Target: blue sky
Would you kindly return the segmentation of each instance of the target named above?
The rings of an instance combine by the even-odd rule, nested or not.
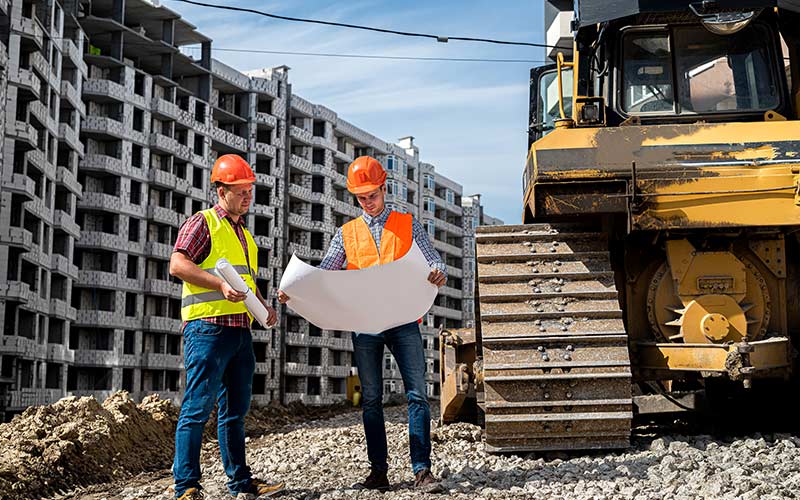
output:
[[[517,64],[375,60],[218,52],[212,56],[242,71],[285,64],[291,67],[290,78],[294,93],[333,110],[342,118],[389,142],[413,134],[423,161],[434,164],[438,171],[464,185],[464,194],[481,193],[487,213],[502,218],[507,223],[518,223],[521,218],[521,179],[526,153],[526,132],[529,68],[538,64]],[[253,48],[266,50],[434,57],[544,60],[544,49],[468,42],[439,43],[431,40],[268,19],[257,15],[222,11],[166,0],[162,4],[176,11],[213,40],[213,46],[224,48]],[[287,16],[304,17],[408,31],[543,43],[542,0],[520,2],[464,1],[447,0],[434,2],[417,1],[279,2],[227,0],[218,3],[252,8]]]

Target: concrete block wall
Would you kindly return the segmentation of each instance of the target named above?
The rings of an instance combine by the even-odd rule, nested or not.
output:
[[[274,301],[281,273],[292,252],[315,264],[322,259],[338,226],[362,213],[346,188],[346,168],[358,155],[374,155],[388,169],[393,191],[386,199],[393,209],[414,214],[421,222],[431,221],[430,235],[452,268],[451,281],[421,325],[429,370],[429,395],[438,396],[437,326],[459,326],[468,256],[456,247],[468,240],[459,228],[465,217],[459,203],[448,203],[448,189],[460,200],[461,187],[422,161],[412,136],[389,143],[339,117],[335,111],[292,94],[287,66],[242,73],[210,57],[211,41],[182,19],[153,23],[162,7],[130,8],[125,1],[97,0],[86,6],[89,15],[118,17],[143,26],[145,38],[126,44],[125,36],[84,30],[75,16],[55,0],[32,3],[13,0],[0,10],[0,56],[0,99],[7,104],[0,116],[0,169],[4,188],[0,193],[0,269],[0,402],[0,413],[12,414],[31,404],[45,404],[68,394],[104,397],[117,389],[128,389],[136,399],[155,392],[179,402],[184,387],[179,283],[168,276],[168,261],[180,224],[195,211],[211,206],[217,199],[208,178],[214,161],[223,153],[242,154],[256,169],[254,204],[245,220],[263,252],[257,284],[278,310],[281,329],[252,331],[257,361],[253,399],[258,402],[302,400],[312,405],[342,400],[353,359],[349,332],[319,330]],[[200,44],[201,56],[147,54],[142,43]],[[400,375],[390,361],[384,371],[387,392],[402,392]]]

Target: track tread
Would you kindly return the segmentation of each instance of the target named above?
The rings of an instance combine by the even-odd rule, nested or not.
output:
[[[626,335],[605,236],[576,224],[534,224],[477,228],[476,232],[478,296],[482,336],[487,449],[504,452],[621,448],[629,445],[632,415],[631,374]]]

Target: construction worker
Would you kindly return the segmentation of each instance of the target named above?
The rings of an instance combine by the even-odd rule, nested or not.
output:
[[[243,301],[249,292],[255,293],[268,310],[268,325],[274,325],[277,319],[275,311],[265,301],[255,284],[258,248],[245,225],[244,217],[252,200],[255,175],[245,160],[238,155],[228,154],[218,158],[212,169],[211,180],[218,196],[218,203],[189,217],[180,228],[170,261],[170,274],[183,280],[181,312],[183,327],[186,386],[177,427],[173,470],[176,497],[180,500],[202,499],[200,455],[204,426],[216,402],[218,406],[218,441],[223,465],[229,479],[227,486],[232,495],[242,498],[252,498],[276,493],[283,488],[283,484],[270,484],[252,477],[245,456],[244,420],[250,406],[255,359],[250,328],[253,317],[249,314]],[[250,289],[247,293],[237,291],[212,272],[218,259],[225,257],[237,270]]]
[[[361,401],[363,422],[371,471],[367,478],[354,487],[361,489],[387,490],[391,488],[388,478],[387,447],[383,408],[383,367],[384,345],[393,355],[401,372],[408,403],[409,437],[410,452],[416,487],[426,493],[440,492],[443,488],[431,472],[430,410],[427,399],[425,375],[426,363],[418,320],[376,334],[352,333],[352,340],[362,391]],[[425,230],[411,215],[392,211],[385,207],[386,173],[378,160],[368,156],[360,156],[348,168],[347,189],[355,195],[363,211],[362,215],[339,228],[319,268],[328,270],[359,269],[384,264],[401,258],[415,241],[432,268],[427,280],[440,288],[446,281],[446,268],[438,252],[433,248]],[[279,290],[279,302],[286,303],[290,298]],[[366,289],[364,293],[381,293]]]

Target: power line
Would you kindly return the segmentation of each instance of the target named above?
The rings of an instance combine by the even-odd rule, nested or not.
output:
[[[405,36],[433,39],[440,42],[446,43],[451,40],[477,42],[507,45],[526,46],[544,48],[552,48],[569,49],[572,47],[567,47],[553,46],[545,44],[529,42],[511,41],[485,38],[467,37],[453,37],[424,33],[393,30],[362,25],[351,24],[305,18],[301,18],[278,15],[254,9],[233,6],[212,4],[193,0],[172,0],[174,1],[204,7],[255,14],[274,19],[296,22],[300,22],[368,31]]]
[[[502,59],[480,58],[458,58],[413,56],[394,56],[374,54],[325,53],[311,52],[284,51],[259,49],[216,47],[212,45],[211,51],[225,52],[267,54],[300,56],[344,58],[390,60],[425,61],[440,62],[467,62],[490,63],[513,63],[536,64],[546,64],[547,61],[528,59]],[[175,46],[176,51],[185,50],[201,50],[201,47],[194,45]],[[133,46],[153,46],[149,43],[124,41],[124,45]],[[73,40],[68,37],[50,37],[51,40]],[[99,36],[111,34],[111,32],[94,33],[93,36]]]
[[[461,62],[509,63],[525,63],[544,64],[546,61],[523,59],[494,59],[472,58],[456,58],[434,57],[408,56],[397,56],[354,54],[324,53],[282,51],[252,49],[230,48],[216,48],[212,46],[212,50],[228,52],[253,53],[306,56],[325,57],[351,58],[370,59],[395,60],[432,61]],[[198,49],[195,47],[186,47],[192,49]]]

